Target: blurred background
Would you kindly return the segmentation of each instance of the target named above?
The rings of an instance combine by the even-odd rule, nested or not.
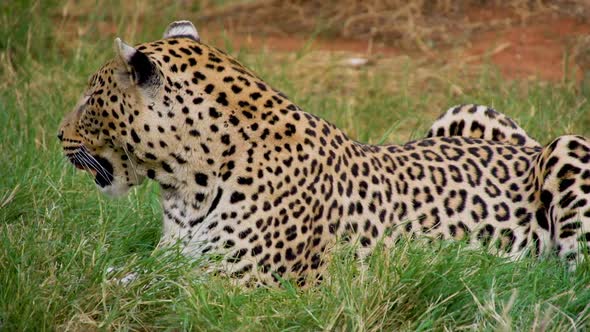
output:
[[[488,58],[501,69],[503,74],[513,78],[537,78],[556,81],[564,78],[564,66],[559,66],[569,54],[570,63],[583,67],[589,62],[587,58],[588,40],[590,33],[590,2],[583,0],[431,0],[365,0],[320,1],[308,0],[219,0],[191,1],[183,0],[145,1],[139,0],[122,2],[102,0],[27,1],[4,2],[2,6],[6,14],[2,23],[5,35],[11,35],[19,30],[34,28],[38,20],[51,20],[53,31],[46,31],[47,42],[56,41],[64,52],[68,51],[67,41],[76,38],[88,39],[110,38],[121,33],[133,37],[140,31],[143,35],[162,30],[162,23],[179,18],[192,19],[207,42],[224,38],[237,47],[259,48],[263,46],[276,51],[291,52],[307,47],[319,50],[348,52],[363,55],[373,60],[378,57],[408,54],[444,61],[443,58],[477,64]],[[23,14],[30,19],[19,22]]]
[[[588,39],[590,32],[590,2],[584,0],[562,1],[520,0],[435,0],[431,1],[373,0],[311,1],[244,1],[219,5],[207,4],[200,15],[195,15],[196,21],[206,29],[229,32],[233,40],[253,47],[264,45],[276,50],[293,51],[302,47],[311,35],[319,40],[311,45],[318,49],[362,54],[371,60],[376,60],[381,56],[398,56],[403,54],[443,61],[459,61],[464,64],[477,64],[489,59],[508,78],[542,79],[556,81],[564,78],[566,67],[558,65],[566,60],[575,65],[587,68]]]

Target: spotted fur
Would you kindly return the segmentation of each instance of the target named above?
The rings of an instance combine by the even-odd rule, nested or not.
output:
[[[513,120],[491,108],[479,105],[470,104],[456,106],[449,109],[438,118],[428,131],[427,138],[434,137],[455,136],[459,136],[489,140],[516,145],[531,147],[542,147],[539,143],[533,139],[519,126]]]
[[[94,172],[99,187],[109,194],[122,194],[147,177],[159,183],[164,213],[162,242],[180,244],[186,254],[195,258],[210,252],[224,259],[216,268],[241,283],[275,283],[279,277],[292,278],[302,284],[321,275],[332,247],[340,240],[358,244],[360,256],[369,253],[379,241],[390,248],[402,237],[421,236],[444,239],[459,239],[515,257],[526,251],[538,255],[553,251],[575,263],[590,239],[590,141],[580,136],[562,136],[542,148],[508,117],[477,105],[453,108],[436,123],[428,138],[401,145],[374,146],[353,141],[331,123],[304,111],[229,55],[202,42],[190,22],[175,22],[167,31],[164,39],[132,47],[117,40],[117,56],[94,74],[77,108],[65,117],[58,134],[65,153],[77,167]]]

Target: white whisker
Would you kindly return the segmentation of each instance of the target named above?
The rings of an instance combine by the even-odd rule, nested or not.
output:
[[[135,176],[137,177],[138,171],[137,173],[137,169],[133,162],[133,160],[130,155],[128,151],[125,146],[126,145],[122,145],[122,148],[124,152],[127,157],[132,169]],[[137,180],[137,179],[138,178],[134,179]]]
[[[84,148],[84,157],[92,164],[88,165],[90,166],[106,180],[111,184],[112,184],[112,180],[109,180],[110,177],[107,170]]]
[[[75,154],[74,156],[79,162],[86,170],[93,170],[108,182],[109,186],[112,182],[108,173],[100,163],[89,153],[84,149],[83,154]]]

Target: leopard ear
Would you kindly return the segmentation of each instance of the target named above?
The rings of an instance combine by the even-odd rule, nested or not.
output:
[[[176,21],[169,24],[163,36],[163,38],[181,37],[185,37],[190,38],[196,41],[200,41],[200,38],[196,28],[191,22],[186,20]]]
[[[121,63],[124,65],[127,76],[128,83],[136,85],[144,88],[159,85],[159,77],[157,68],[147,55],[133,47],[123,42],[120,38],[115,38],[115,51]]]

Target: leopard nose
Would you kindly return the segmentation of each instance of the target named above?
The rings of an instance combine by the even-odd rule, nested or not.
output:
[[[63,141],[63,131],[59,131],[58,136],[57,134],[57,138],[61,141]]]

